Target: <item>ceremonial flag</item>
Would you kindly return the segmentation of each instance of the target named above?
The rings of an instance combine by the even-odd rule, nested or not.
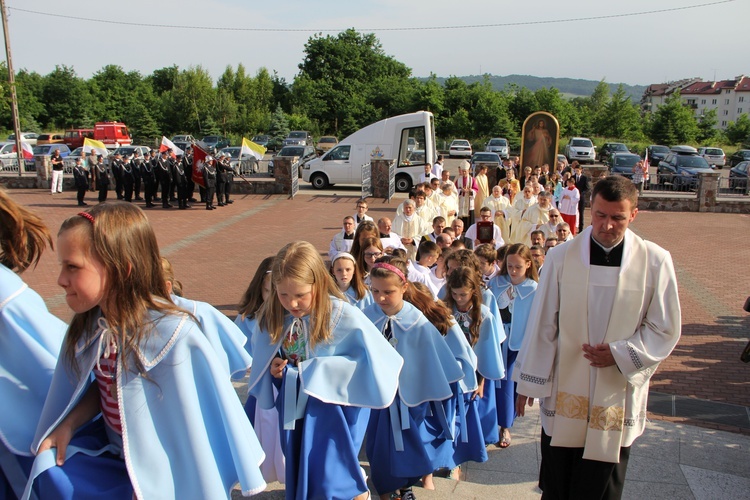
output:
[[[95,140],[88,138],[84,138],[83,151],[85,153],[89,153],[93,151],[99,155],[107,157],[109,153],[106,147],[103,142]]]
[[[203,165],[207,156],[208,156],[207,152],[202,149],[198,146],[194,144],[193,151],[193,163],[192,180],[197,184],[204,187],[203,170]]]
[[[250,155],[255,157],[259,161],[261,161],[266,152],[266,148],[251,141],[243,137],[241,149],[240,154],[240,159],[245,155]]]
[[[649,176],[649,167],[650,165],[648,155],[648,149],[646,149],[643,162],[644,162],[645,167],[644,180],[647,184],[648,186]]]
[[[31,143],[25,142],[27,141],[21,141],[22,147],[22,151],[24,159],[27,160],[33,159],[34,155],[33,154],[33,150],[30,144]],[[12,151],[13,153],[17,152],[16,146],[14,144]]]
[[[171,148],[172,150],[172,158],[176,158],[176,156],[184,154],[183,150],[175,146],[173,142],[164,136],[163,135],[159,151],[166,151]]]

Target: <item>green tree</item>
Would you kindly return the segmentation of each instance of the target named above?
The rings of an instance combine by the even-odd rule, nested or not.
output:
[[[271,137],[280,141],[287,137],[290,130],[289,127],[289,122],[287,117],[280,105],[277,105],[276,109],[272,114],[268,130],[268,133]]]
[[[701,143],[709,143],[716,139],[718,132],[715,126],[718,124],[717,111],[716,109],[710,109],[702,114],[698,121],[698,129],[699,127],[698,140]]]
[[[606,108],[610,101],[610,91],[609,86],[603,79],[597,85],[587,103],[588,112],[588,116],[590,120],[590,126],[593,134],[598,135],[604,135],[601,131],[605,128]]]
[[[180,72],[175,79],[173,89],[162,94],[162,112],[160,117],[162,121],[162,130],[169,133],[185,130],[196,132],[200,135],[205,132],[204,123],[208,121],[216,101],[214,85],[208,71],[200,66],[187,68]],[[209,126],[215,128],[217,123],[213,121]]]
[[[679,91],[674,91],[654,113],[653,120],[651,124],[650,136],[652,140],[659,144],[670,144],[691,143],[695,141],[699,131],[697,122],[691,109],[683,105],[681,101]]]
[[[741,114],[737,120],[728,124],[725,130],[725,134],[728,140],[732,144],[742,144],[747,141],[750,141],[750,117],[746,114]]]
[[[22,129],[32,131],[41,132],[42,127],[40,122],[45,110],[43,99],[44,77],[35,72],[29,72],[23,69],[17,73],[15,78],[20,120]],[[8,70],[0,69],[6,75]]]
[[[41,117],[41,121],[51,128],[59,128],[89,126],[93,126],[95,119],[93,111],[93,103],[85,81],[77,76],[73,68],[63,65],[56,66],[55,70],[45,77],[43,91],[43,101],[46,105],[45,113]]]
[[[603,111],[599,116],[598,122],[599,126],[599,132],[602,136],[630,140],[636,140],[642,137],[642,132],[639,111],[626,93],[622,84],[620,84],[617,90],[604,107]]]

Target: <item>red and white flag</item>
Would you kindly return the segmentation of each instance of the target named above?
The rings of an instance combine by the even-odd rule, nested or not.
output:
[[[164,136],[163,135],[159,151],[161,152],[169,150],[167,149],[172,149],[172,155],[171,153],[172,158],[176,158],[176,156],[184,154],[183,150],[175,146],[173,142]]]
[[[24,159],[27,160],[33,159],[34,156],[32,147],[29,143],[25,141],[21,141],[22,147],[22,151]],[[16,146],[14,144],[12,151],[13,152],[17,152]]]
[[[203,176],[203,165],[207,156],[208,156],[207,152],[202,149],[195,144],[193,147],[193,163],[192,180],[197,184],[201,186],[205,186]]]

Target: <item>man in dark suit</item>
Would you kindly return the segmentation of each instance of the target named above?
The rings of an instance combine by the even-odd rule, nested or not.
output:
[[[578,233],[582,232],[585,226],[584,221],[585,203],[589,196],[588,193],[591,187],[589,177],[582,173],[582,168],[580,164],[574,163],[574,171],[573,175],[575,180],[575,185],[580,194],[580,199],[578,205],[579,218],[578,223]]]

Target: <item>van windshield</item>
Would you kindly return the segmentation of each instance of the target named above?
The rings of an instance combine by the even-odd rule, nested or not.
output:
[[[418,154],[412,155],[417,149],[419,145],[425,145],[425,126],[417,126],[419,127],[406,128],[402,131],[401,140],[398,151],[398,166],[405,166],[424,165],[426,161],[426,154]]]

